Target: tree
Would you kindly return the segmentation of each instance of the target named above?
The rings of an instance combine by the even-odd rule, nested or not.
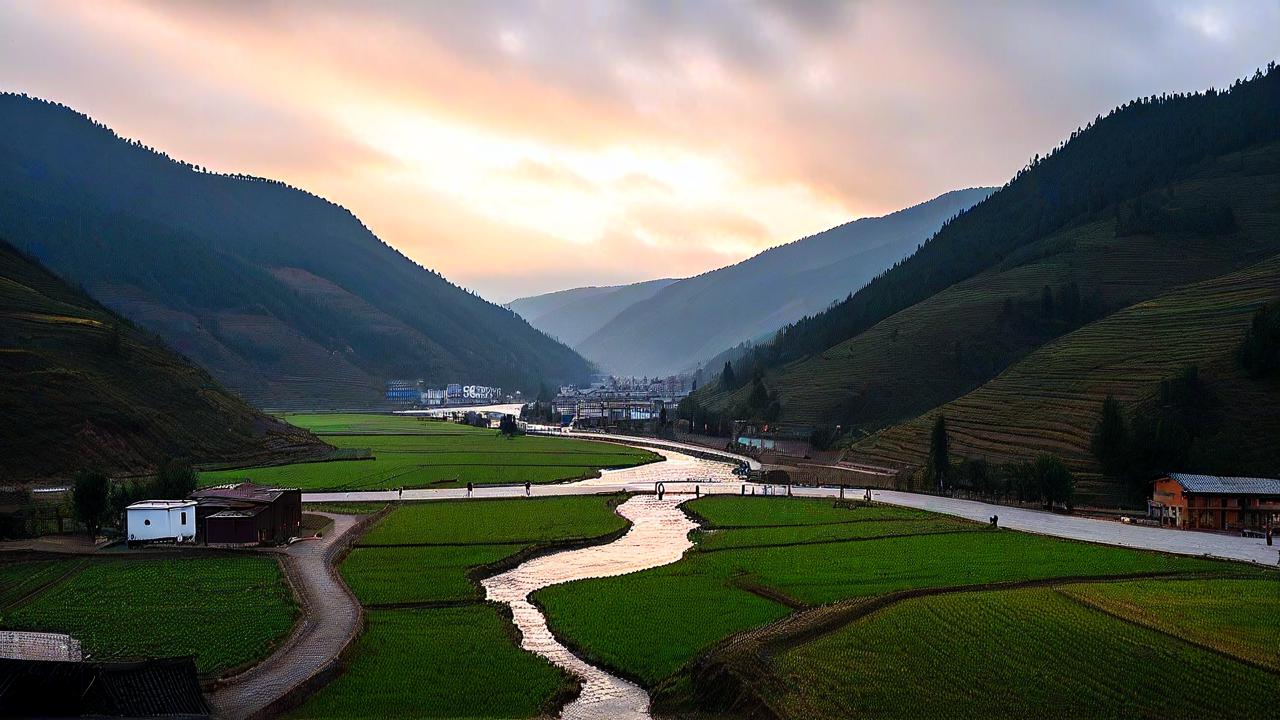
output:
[[[73,489],[73,507],[76,518],[85,525],[90,537],[96,537],[109,504],[110,482],[104,474],[94,471],[83,471],[76,476]]]
[[[506,413],[500,420],[499,429],[501,434],[509,438],[515,436],[519,431],[518,425],[514,416]]]
[[[1075,482],[1074,478],[1060,458],[1051,454],[1041,454],[1036,459],[1032,467],[1032,473],[1041,498],[1047,509],[1056,504],[1064,504],[1069,510],[1073,504]]]
[[[762,414],[768,406],[770,401],[768,390],[761,379],[758,377],[753,380],[753,386],[747,402],[753,416],[757,416]]]
[[[1274,376],[1280,373],[1280,302],[1274,302],[1260,308],[1256,314],[1241,343],[1238,354],[1239,361],[1252,377],[1259,378]]]
[[[949,442],[944,415],[938,415],[932,427],[930,439],[930,449],[928,458],[927,475],[936,485],[939,490],[944,490],[950,469],[949,450]]]
[[[733,367],[730,361],[726,361],[722,370],[721,377],[721,387],[725,389],[734,389],[736,386],[736,379]]]
[[[1092,452],[1099,462],[1105,474],[1114,477],[1122,476],[1127,470],[1129,443],[1129,431],[1120,403],[1109,393],[1103,401],[1101,418],[1094,429],[1091,446]]]
[[[150,490],[154,499],[185,499],[196,489],[198,482],[197,474],[189,463],[182,459],[173,458],[167,461],[162,465]]]

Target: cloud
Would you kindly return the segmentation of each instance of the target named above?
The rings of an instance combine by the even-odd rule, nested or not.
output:
[[[0,4],[0,85],[66,103],[184,160],[223,170],[270,175],[313,190],[353,209],[390,243],[443,274],[495,297],[566,284],[596,284],[703,271],[859,216],[893,211],[958,187],[1001,183],[1036,153],[1043,153],[1080,125],[1137,95],[1223,86],[1275,57],[1280,0],[1209,2],[1198,0],[943,3],[894,1],[682,0],[558,2],[479,0],[464,2],[289,0],[206,2],[52,0]]]

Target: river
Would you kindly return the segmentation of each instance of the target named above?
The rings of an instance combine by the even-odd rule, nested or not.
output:
[[[574,580],[620,575],[673,563],[692,545],[686,536],[696,525],[677,506],[690,496],[636,495],[620,505],[617,512],[633,524],[623,537],[612,543],[542,556],[482,582],[488,599],[510,605],[516,625],[523,634],[522,648],[543,656],[578,677],[582,683],[582,693],[566,707],[560,717],[573,720],[626,720],[649,718],[647,692],[633,683],[615,676],[578,658],[553,636],[541,611],[528,601],[529,594],[540,588]]]

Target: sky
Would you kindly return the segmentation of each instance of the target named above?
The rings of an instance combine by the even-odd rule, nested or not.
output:
[[[780,0],[502,1],[186,0],[0,0],[0,88],[62,102],[177,158],[216,170],[279,178],[352,209],[381,238],[422,264],[496,302],[558,289],[698,274],[855,218],[892,212],[957,188],[1001,184],[1021,166],[1100,114],[1134,97],[1225,85],[1280,57],[1280,0],[1205,2],[1195,0],[952,2]]]

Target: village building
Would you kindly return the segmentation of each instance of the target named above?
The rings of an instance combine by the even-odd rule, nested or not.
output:
[[[247,482],[199,489],[189,496],[196,502],[196,520],[202,532],[203,541],[207,544],[253,544],[282,542],[297,534],[301,524],[302,506],[300,489],[270,488]]]
[[[1149,515],[1164,525],[1181,528],[1215,530],[1247,530],[1262,531],[1268,527],[1280,527],[1280,479],[1220,476],[1177,473],[1170,473],[1155,482],[1149,505]]]
[[[192,500],[143,500],[127,506],[126,513],[127,538],[129,544],[161,541],[188,542],[194,541],[197,533],[196,502]]]

